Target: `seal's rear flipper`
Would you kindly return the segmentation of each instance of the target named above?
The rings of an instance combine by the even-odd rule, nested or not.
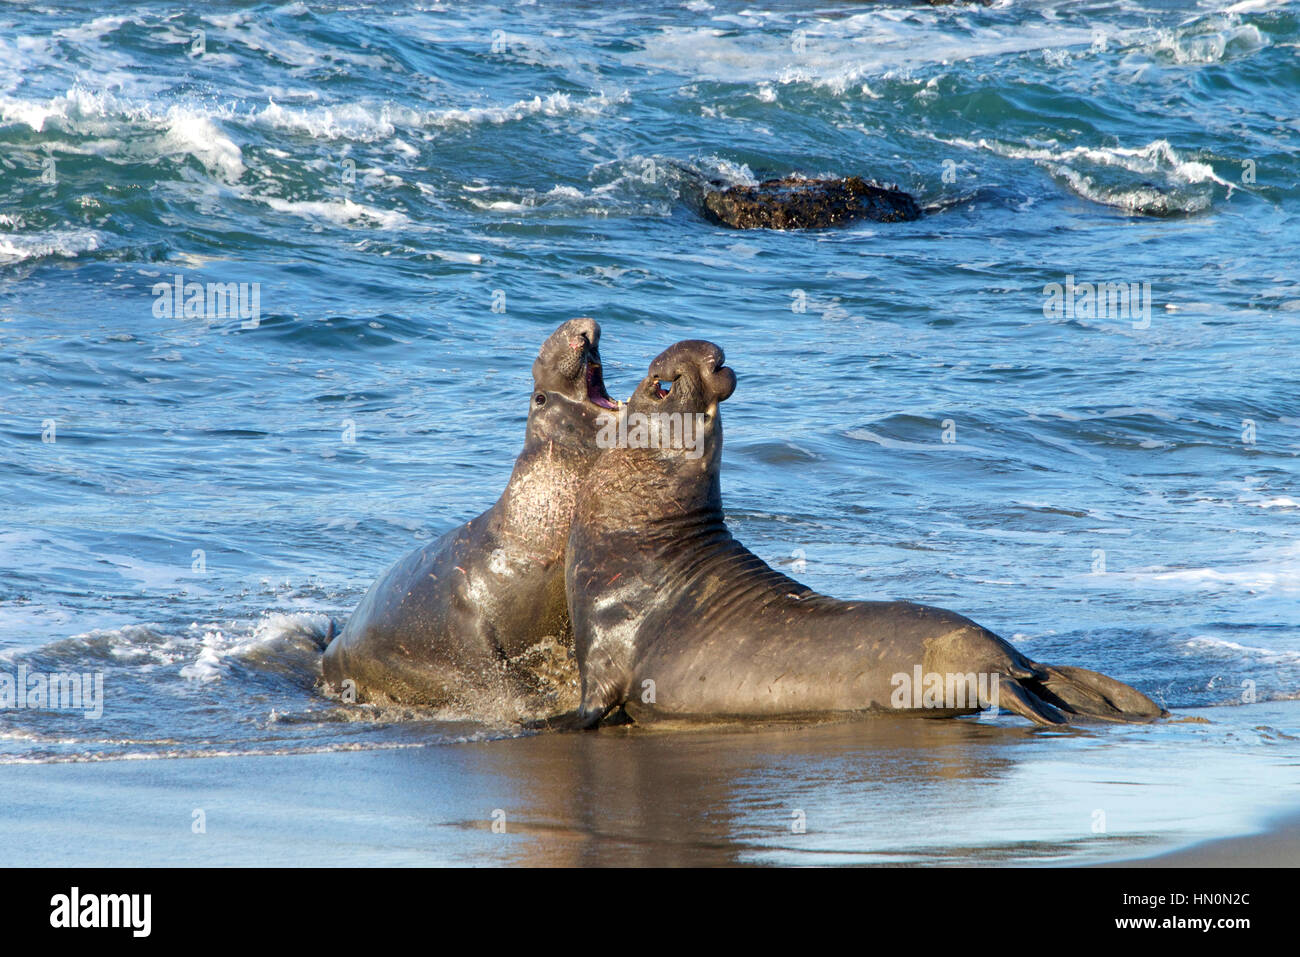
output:
[[[524,722],[523,727],[528,730],[545,731],[556,731],[563,732],[584,730],[589,725],[580,711],[577,710]]]
[[[635,723],[622,707],[614,707],[603,713],[589,711],[582,709],[525,722],[524,727],[529,730],[566,732],[592,729],[603,725],[612,726]]]
[[[1039,725],[1058,726],[1067,724],[1067,719],[1059,710],[1036,696],[1017,680],[1008,679],[1001,682],[998,691],[997,705],[1030,720]]]
[[[326,649],[336,636],[343,630],[336,618],[328,617],[324,626],[312,629],[309,636],[322,652]]]
[[[1032,693],[1063,710],[1081,716],[1115,721],[1142,722],[1168,716],[1168,712],[1139,691],[1105,675],[1079,667],[1042,665],[1040,677],[1028,683]]]

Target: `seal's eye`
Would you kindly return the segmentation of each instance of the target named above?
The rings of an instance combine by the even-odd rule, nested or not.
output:
[[[546,401],[546,396],[542,393],[537,393],[534,399],[535,405],[539,407],[545,405]]]

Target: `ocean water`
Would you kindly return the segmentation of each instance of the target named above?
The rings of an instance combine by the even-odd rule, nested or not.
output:
[[[103,711],[0,709],[0,764],[411,749],[518,735],[456,716],[343,706],[316,688],[320,642],[395,557],[489,507],[503,488],[521,441],[534,353],[564,318],[597,317],[610,394],[627,396],[655,353],[680,338],[707,338],[723,345],[740,385],[725,407],[724,499],[734,532],[762,557],[830,595],[918,600],[968,614],[1041,661],[1082,664],[1127,680],[1183,717],[1267,705],[1266,723],[1210,732],[1185,724],[1098,733],[1032,765],[1066,781],[1075,750],[1157,762],[1168,747],[1191,777],[1205,764],[1214,807],[1243,810],[1295,786],[1300,720],[1300,358],[1300,3],[1001,0],[990,5],[682,3],[204,4],[200,13],[136,2],[99,15],[74,2],[0,5],[0,668],[103,675]],[[736,184],[787,173],[871,176],[911,191],[932,211],[920,221],[793,233],[732,231],[705,223],[688,199],[698,175]],[[167,307],[179,282],[247,284],[243,315],[188,315]],[[763,773],[778,792],[828,760],[788,742]],[[1086,284],[1122,284],[1129,301],[1081,296]],[[1259,763],[1222,773],[1245,750]]]

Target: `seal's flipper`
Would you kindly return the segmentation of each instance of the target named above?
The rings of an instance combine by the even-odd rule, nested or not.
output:
[[[1056,708],[1040,699],[1017,680],[1004,680],[998,688],[998,706],[1024,717],[1039,725],[1060,726],[1068,723],[1066,717]]]
[[[323,626],[315,626],[310,629],[309,636],[322,652],[326,649],[342,629],[337,619],[329,617]]]
[[[523,726],[526,730],[568,732],[584,730],[589,726],[581,711],[576,710],[525,722]]]
[[[1136,689],[1105,675],[1079,667],[1042,665],[1043,676],[1030,684],[1031,691],[1060,708],[1077,715],[1105,720],[1128,722],[1148,721],[1167,716],[1168,712]]]
[[[607,716],[621,708],[620,703],[615,702],[607,705],[588,705],[584,703],[576,712],[576,729],[586,730],[598,728],[605,722]],[[619,720],[611,723],[624,723]]]

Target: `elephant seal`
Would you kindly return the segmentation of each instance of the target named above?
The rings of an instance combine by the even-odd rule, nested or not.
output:
[[[774,229],[781,230],[831,227],[862,220],[885,222],[911,221],[921,218],[922,210],[914,197],[898,188],[853,176],[833,179],[805,179],[794,175],[777,179],[769,179],[752,186],[733,186],[722,189],[704,189],[701,208],[704,215],[714,223],[738,229]]]
[[[567,320],[545,341],[534,364],[524,445],[503,495],[488,511],[395,562],[370,588],[342,631],[325,650],[322,666],[325,680],[336,687],[351,678],[360,700],[381,699],[490,717],[521,717],[532,711],[571,708],[576,700],[577,675],[564,589],[564,551],[577,492],[597,452],[598,418],[619,407],[605,392],[599,350],[600,326],[591,318]]]
[[[960,614],[903,601],[844,601],[826,597],[774,570],[733,538],[724,521],[719,479],[722,432],[718,405],[734,391],[737,381],[720,348],[707,341],[683,341],[658,356],[626,405],[627,440],[606,451],[593,467],[573,518],[566,561],[566,582],[582,684],[582,701],[569,726],[591,727],[606,719],[643,721],[665,717],[769,717],[880,710],[936,715],[968,714],[995,703],[1042,725],[1060,725],[1078,717],[1142,721],[1165,715],[1159,706],[1130,686],[1082,668],[1036,664],[996,635]]]

